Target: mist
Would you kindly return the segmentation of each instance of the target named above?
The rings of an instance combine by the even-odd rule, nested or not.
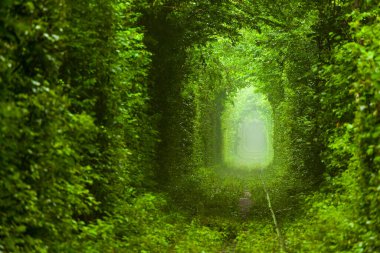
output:
[[[272,110],[265,96],[256,92],[251,86],[240,90],[234,94],[231,95],[231,99],[227,102],[225,111],[223,116],[224,146],[224,161],[229,167],[242,169],[242,168],[251,170],[264,168],[270,164],[273,158],[272,135]]]

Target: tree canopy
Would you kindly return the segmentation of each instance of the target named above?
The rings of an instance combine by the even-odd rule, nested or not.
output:
[[[274,0],[84,0],[1,0],[0,8],[0,252],[228,252],[379,252],[380,247],[380,2],[372,0],[296,1]],[[254,165],[237,163],[241,138],[261,139],[270,159]],[[242,198],[252,198],[253,204],[249,214],[242,217],[238,202]],[[254,124],[262,135],[242,135],[241,131],[254,132]]]

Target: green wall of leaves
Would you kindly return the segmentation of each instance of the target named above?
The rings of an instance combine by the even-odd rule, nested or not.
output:
[[[1,0],[0,8],[0,252],[166,252],[172,250],[179,252],[220,252],[232,239],[236,252],[263,252],[276,247],[270,229],[253,221],[244,229],[237,219],[235,202],[244,187],[239,180],[218,176],[216,167],[222,163],[223,142],[221,116],[232,93],[253,84],[258,91],[266,96],[272,107],[274,159],[266,175],[275,210],[281,210],[279,218],[287,250],[291,252],[375,252],[380,250],[379,175],[380,46],[379,2],[371,0],[319,1],[213,0],[187,1],[165,0],[86,0]]]

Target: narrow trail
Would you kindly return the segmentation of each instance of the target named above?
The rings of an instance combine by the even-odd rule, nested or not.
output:
[[[244,192],[239,201],[239,208],[241,208],[241,204],[240,200],[246,198],[246,190],[253,194],[248,198],[251,198],[253,204],[251,206],[248,212],[254,215],[247,214],[244,217],[244,211],[239,212],[243,223],[246,223],[248,226],[251,222],[255,223],[260,220],[261,220],[267,224],[273,226],[275,233],[273,239],[278,242],[278,252],[286,252],[285,247],[284,239],[281,232],[280,227],[277,220],[276,213],[273,207],[269,189],[265,181],[265,173],[263,168],[259,170],[255,170],[250,173],[240,176],[238,180],[242,180],[244,187]],[[227,253],[231,253],[236,252],[236,242],[229,241],[231,242],[226,243],[225,248],[220,252]],[[244,227],[246,228],[241,231],[244,233],[249,233],[248,227]],[[264,211],[266,208],[270,212]],[[263,220],[263,216],[268,217]],[[259,201],[261,203],[257,206]],[[246,177],[250,174],[249,178]],[[254,188],[251,186],[254,185]]]
[[[283,239],[278,225],[275,213],[272,207],[270,196],[266,186],[265,182],[263,178],[263,169],[261,169],[260,177],[261,183],[262,181],[263,188],[265,192],[267,201],[268,203],[268,207],[270,210],[272,217],[274,225],[278,239],[279,246],[280,250],[280,252],[285,252],[284,240]]]

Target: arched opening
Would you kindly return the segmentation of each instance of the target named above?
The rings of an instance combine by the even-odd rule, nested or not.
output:
[[[223,139],[223,160],[225,165],[229,168],[253,170],[267,167],[273,160],[273,143],[272,138],[273,134],[272,111],[270,104],[265,96],[256,92],[253,87],[246,87],[238,91],[227,99],[224,111],[222,117]]]

